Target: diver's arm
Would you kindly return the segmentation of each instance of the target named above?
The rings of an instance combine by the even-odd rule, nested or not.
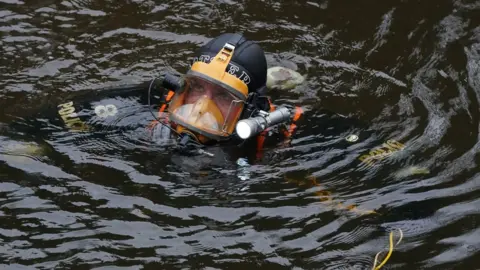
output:
[[[277,129],[279,132],[280,136],[283,136],[283,144],[285,145],[289,143],[297,128],[296,122],[298,121],[303,113],[303,111],[300,107],[296,107],[295,110],[291,111],[293,114],[290,121],[287,123],[280,123]],[[257,135],[257,151],[256,155],[257,159],[261,158],[263,154],[263,149],[266,139],[268,135],[275,126],[270,126],[272,127],[268,127]],[[270,109],[270,113],[274,112],[277,109],[271,103]]]
[[[93,100],[100,100],[104,98],[111,97],[123,96],[134,95],[138,95],[139,93],[146,94],[151,81],[145,81],[145,82],[126,84],[117,84],[99,88],[95,89],[83,90],[74,91],[64,99],[68,101],[73,100],[77,102],[85,102]]]
[[[140,103],[146,104],[149,98],[155,95],[161,95],[161,102],[165,100],[170,91],[175,91],[181,87],[182,83],[181,79],[177,76],[169,74],[161,75],[150,80],[137,83],[127,84],[118,84],[100,88],[83,91],[76,91],[66,99],[73,99],[78,101],[85,100],[91,100],[100,99],[108,97],[126,96],[133,95],[140,97]],[[158,100],[151,100],[151,103],[158,103]]]

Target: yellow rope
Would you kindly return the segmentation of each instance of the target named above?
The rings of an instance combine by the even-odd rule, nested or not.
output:
[[[374,264],[372,270],[379,270],[382,266],[386,264],[392,253],[394,248],[393,241],[393,232],[390,233],[389,242],[389,251],[387,255],[380,265],[376,266],[378,262],[378,258],[382,251],[378,252],[375,257]],[[403,233],[401,229],[398,229],[400,233],[400,237],[398,241],[395,245],[396,246],[400,243],[403,238]]]

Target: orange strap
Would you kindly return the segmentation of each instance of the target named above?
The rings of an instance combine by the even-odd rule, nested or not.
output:
[[[296,107],[294,116],[292,120],[293,121],[287,130],[284,131],[284,136],[288,138],[290,138],[295,130],[296,130],[297,126],[294,122],[295,122],[300,118],[303,113],[303,111],[300,107]],[[267,128],[267,129],[261,132],[257,137],[257,159],[261,158],[262,151],[267,134],[269,130],[269,128]],[[271,101],[269,97],[268,100],[270,108],[270,112],[271,112],[275,111],[275,107]]]
[[[162,118],[167,105],[166,103],[170,101],[174,95],[174,91],[169,90],[169,91],[165,99],[165,103],[161,106],[158,112],[158,118]],[[150,131],[152,131],[154,127],[158,124],[159,124],[159,121],[155,120],[152,120],[150,123],[146,128]],[[168,115],[164,117],[165,121],[163,122],[168,122]]]
[[[302,111],[301,107],[296,107],[294,116],[292,120],[292,122],[287,130],[284,130],[284,136],[288,138],[290,138],[293,134],[297,127],[297,126],[295,123],[301,116],[303,113],[303,109]]]
[[[162,117],[163,113],[165,110],[167,106],[167,101],[168,102],[170,101],[174,94],[174,92],[170,90],[169,91],[165,99],[165,101],[166,103],[162,104],[162,105],[159,110],[158,115],[159,118]]]
[[[259,159],[261,158],[262,154],[263,150],[262,152],[263,147],[269,128],[267,128],[267,129],[263,131],[258,135],[257,136],[257,145],[256,158]],[[270,112],[271,112],[275,111],[275,107],[271,101],[271,99],[269,98],[267,98],[269,104]]]
[[[269,130],[263,130],[257,137],[257,145],[256,158],[259,159],[262,157],[264,141],[265,141],[268,131]]]
[[[293,122],[295,122],[300,118],[303,113],[303,109],[300,107],[296,107],[295,112],[295,114],[293,118]]]
[[[272,102],[271,101],[269,97],[268,99],[270,110],[270,112],[272,112],[276,109]]]

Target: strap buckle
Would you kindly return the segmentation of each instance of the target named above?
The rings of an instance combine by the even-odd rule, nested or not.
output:
[[[228,58],[232,55],[235,48],[236,47],[231,44],[227,43],[226,42],[221,51],[220,57],[219,55],[220,60],[224,62],[228,60]]]
[[[223,48],[230,52],[234,51],[235,47],[235,46],[227,42],[224,46]]]

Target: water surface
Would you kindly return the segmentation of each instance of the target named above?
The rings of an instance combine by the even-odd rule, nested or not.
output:
[[[371,269],[376,252],[387,250],[390,232],[398,240],[398,230],[403,231],[403,237],[383,269],[477,269],[480,252],[479,142],[480,60],[480,2],[469,0],[443,1],[176,1],[96,1],[82,0],[58,1],[0,0],[0,103],[2,110],[0,117],[0,261],[6,269],[69,269],[75,266],[87,269],[231,269]],[[290,145],[274,141],[264,149],[263,158],[243,167],[234,156],[222,164],[215,163],[202,172],[195,161],[172,155],[168,147],[151,145],[140,137],[135,126],[151,120],[147,111],[129,110],[117,124],[132,128],[126,133],[111,131],[106,135],[75,133],[57,128],[40,112],[65,100],[67,95],[118,84],[129,84],[147,80],[165,71],[186,72],[196,49],[217,34],[240,31],[265,49],[269,66],[287,66],[306,76],[305,83],[290,91],[270,91],[274,103],[302,105],[307,110]],[[359,140],[352,143],[344,139],[351,134],[359,135]],[[377,157],[376,163],[366,157],[370,152]],[[30,127],[37,127],[38,132],[24,132]],[[394,140],[389,149],[382,144]]]

